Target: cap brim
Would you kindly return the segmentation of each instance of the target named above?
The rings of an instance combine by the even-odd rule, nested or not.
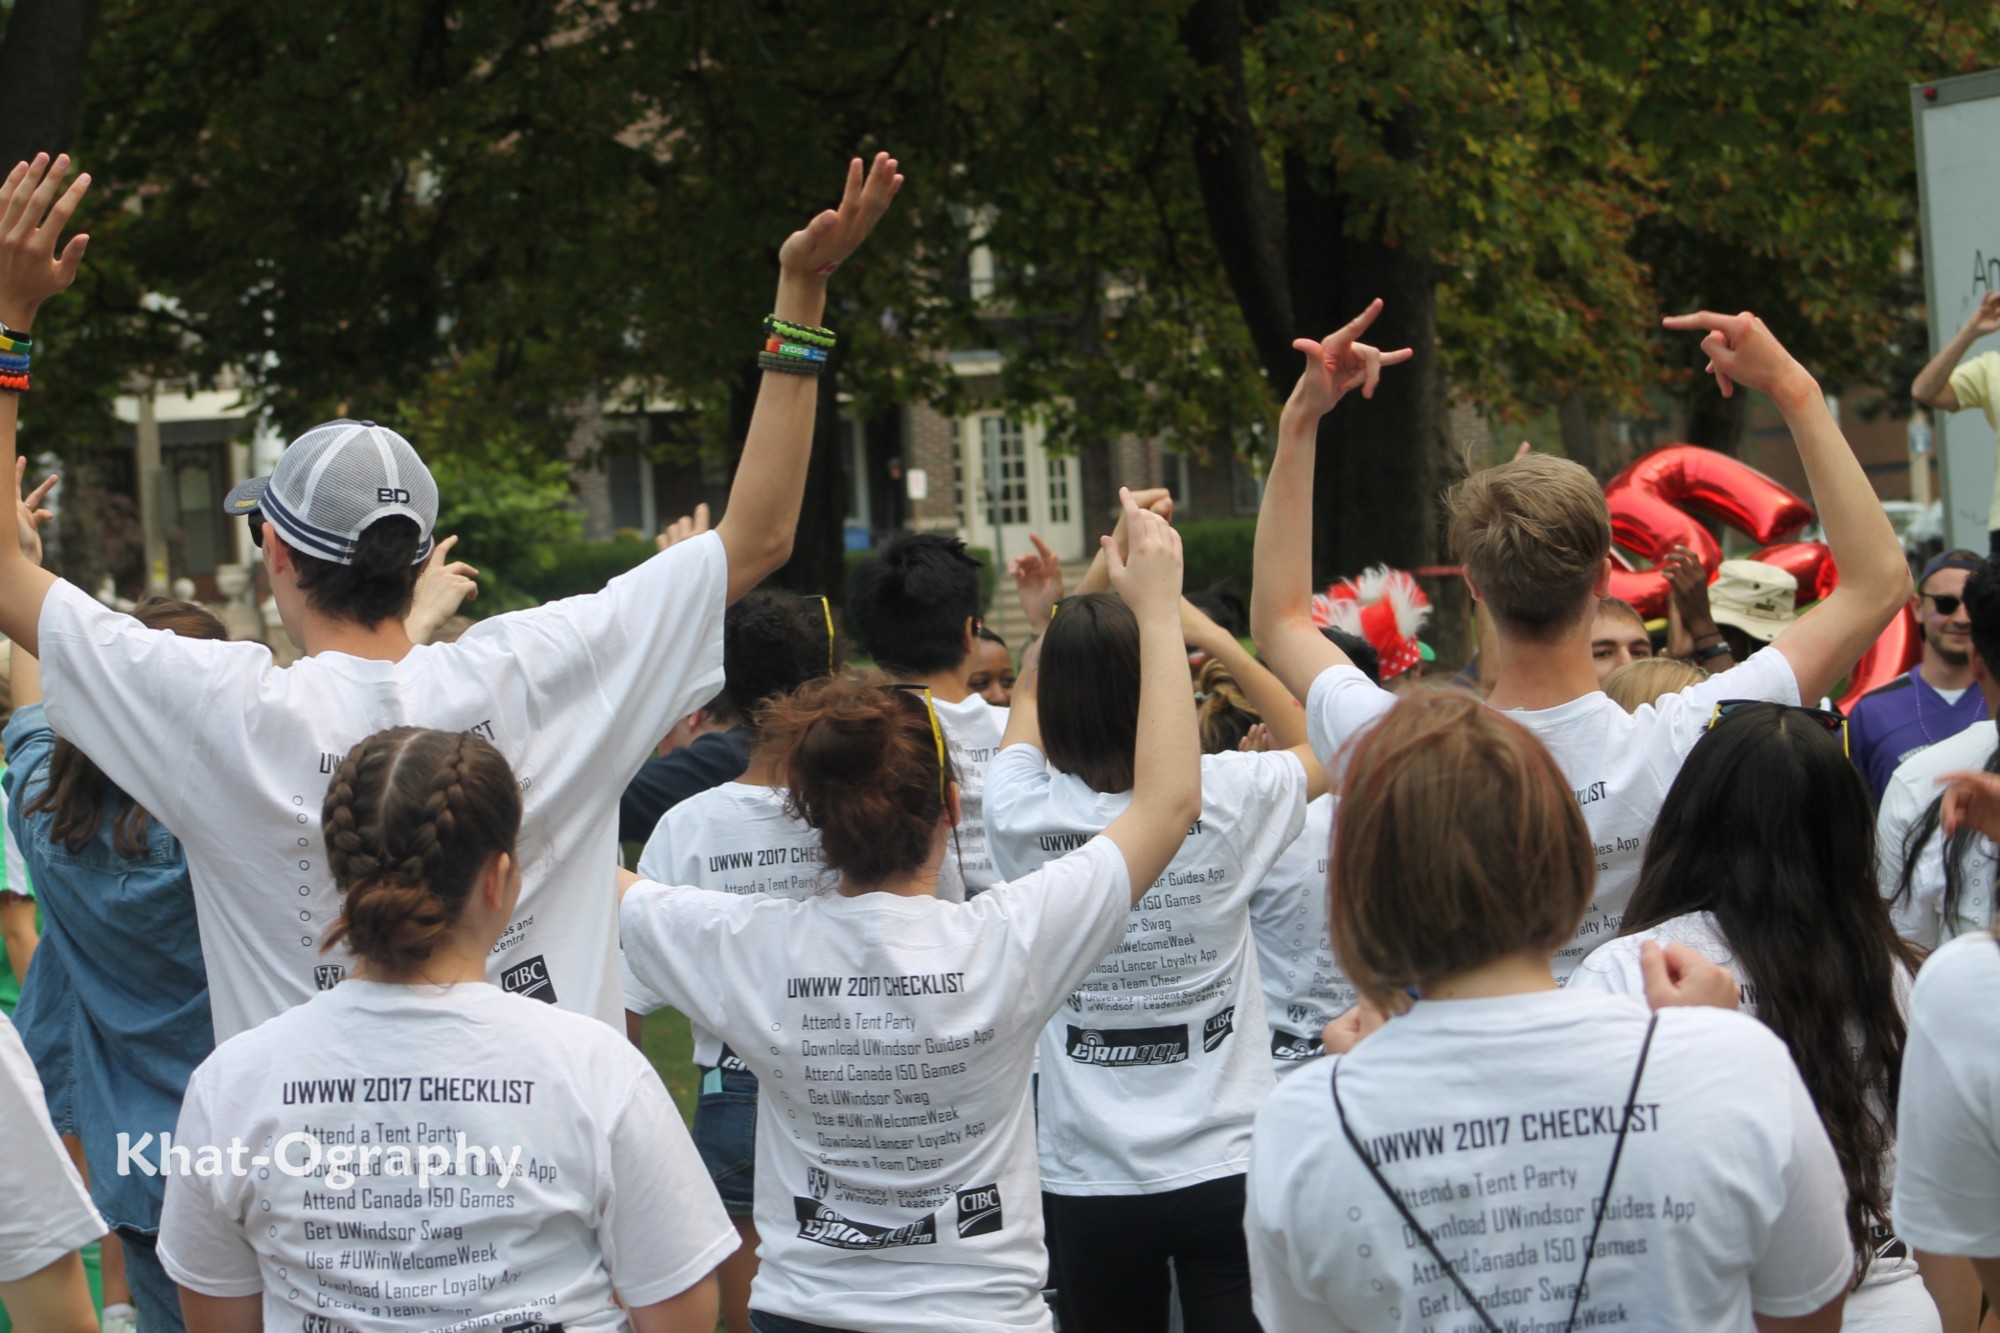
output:
[[[1796,618],[1780,620],[1749,616],[1724,610],[1711,610],[1711,620],[1719,626],[1728,626],[1736,629],[1755,640],[1768,644],[1793,623]]]
[[[232,488],[223,501],[222,508],[228,516],[242,516],[260,508],[263,497],[270,483],[270,476],[249,479]]]

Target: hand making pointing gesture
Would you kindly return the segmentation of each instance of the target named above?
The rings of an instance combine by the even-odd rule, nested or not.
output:
[[[1763,391],[1787,410],[1817,391],[1817,384],[1760,319],[1746,310],[1734,316],[1702,311],[1663,319],[1663,327],[1675,331],[1706,330],[1701,347],[1711,360],[1704,370],[1715,375],[1723,397],[1731,397],[1738,383]]]
[[[1346,393],[1359,386],[1364,398],[1371,398],[1383,367],[1399,364],[1414,356],[1410,347],[1387,352],[1357,341],[1382,311],[1383,303],[1378,297],[1353,321],[1321,340],[1296,339],[1292,345],[1307,356],[1307,364],[1292,394],[1292,404],[1321,416],[1330,411]]]

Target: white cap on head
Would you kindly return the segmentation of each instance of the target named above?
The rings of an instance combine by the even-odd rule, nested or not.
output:
[[[238,516],[261,510],[291,549],[340,564],[351,564],[362,533],[377,520],[397,514],[413,520],[420,531],[415,564],[429,558],[439,497],[434,479],[411,445],[397,432],[368,421],[338,420],[313,427],[287,447],[270,476],[250,479],[233,488],[224,502],[225,512]]]

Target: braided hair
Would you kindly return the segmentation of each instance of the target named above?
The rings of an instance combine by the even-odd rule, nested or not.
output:
[[[404,727],[379,732],[352,748],[334,773],[323,808],[322,825],[329,863],[342,898],[341,918],[325,938],[326,949],[345,942],[361,960],[388,972],[423,964],[448,938],[481,872],[497,853],[513,854],[521,819],[519,786],[500,752],[477,734]]]

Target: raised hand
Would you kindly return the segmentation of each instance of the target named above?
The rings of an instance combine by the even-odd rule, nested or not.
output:
[[[2000,291],[1989,291],[1982,298],[1967,321],[1966,328],[1978,336],[1984,336],[2000,330]]]
[[[672,522],[655,537],[656,550],[663,551],[681,542],[710,530],[710,508],[704,501],[697,504],[692,515],[684,516]]]
[[[785,241],[780,251],[780,265],[790,276],[812,276],[823,280],[857,250],[887,210],[904,179],[897,171],[898,162],[886,152],[879,152],[865,175],[860,157],[850,161],[845,189],[839,207],[820,213]]]
[[[24,495],[20,492],[25,483],[26,459],[17,457],[15,465],[16,480],[15,493],[21,497],[17,503],[17,517],[20,545],[23,553],[36,565],[42,564],[43,549],[39,531],[41,525],[54,518],[53,512],[40,506],[58,483],[57,475],[52,474]]]
[[[436,541],[413,590],[411,609],[405,618],[405,631],[414,643],[428,643],[465,602],[476,599],[479,590],[476,581],[477,569],[464,562],[448,560],[449,553],[459,540],[457,534]]]
[[[1941,825],[1946,836],[1954,836],[1963,828],[1968,828],[1990,839],[2000,840],[2000,776],[1980,771],[1959,771],[1938,778],[1939,785],[1949,784],[1940,804]]]
[[[1007,565],[1007,572],[1015,581],[1020,604],[1031,626],[1038,631],[1047,625],[1053,607],[1064,595],[1064,583],[1059,559],[1037,534],[1030,533],[1029,538],[1036,553],[1017,556]]]
[[[1711,358],[1705,371],[1714,374],[1723,397],[1732,397],[1736,383],[1763,391],[1788,410],[1818,391],[1816,382],[1788,352],[1760,319],[1746,311],[1732,316],[1704,311],[1665,318],[1662,326],[1675,331],[1706,331],[1700,347]]]
[[[1303,338],[1295,340],[1292,346],[1306,355],[1307,362],[1289,403],[1316,416],[1329,412],[1346,393],[1359,387],[1364,398],[1371,398],[1383,368],[1407,361],[1415,354],[1409,347],[1387,352],[1357,341],[1384,308],[1379,297],[1351,322],[1319,341]]]
[[[1733,1010],[1739,1007],[1741,991],[1733,974],[1685,944],[1673,941],[1664,947],[1650,940],[1642,942],[1640,961],[1645,984],[1645,997],[1651,1009],[1678,1006],[1705,1006]]]
[[[91,177],[82,174],[65,190],[60,189],[69,167],[68,156],[59,156],[51,163],[46,154],[38,154],[32,163],[17,163],[0,186],[0,321],[19,332],[27,332],[41,303],[72,284],[87,247],[88,236],[74,236],[58,255],[57,241],[88,189]]]
[[[1182,577],[1181,537],[1163,517],[1138,505],[1129,489],[1121,488],[1119,493],[1127,535],[1127,550],[1122,556],[1113,537],[1101,538],[1113,587],[1141,621],[1152,615],[1178,616]]]

